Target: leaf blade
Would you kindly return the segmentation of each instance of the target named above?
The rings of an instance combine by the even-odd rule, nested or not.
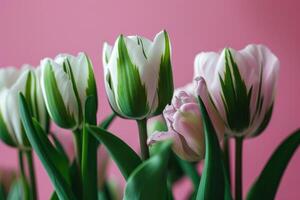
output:
[[[38,136],[42,136],[46,137],[44,132],[38,132],[43,130],[38,124],[38,123],[32,120],[25,97],[20,93],[19,100],[19,105],[21,120],[23,124],[26,134],[33,148],[40,159],[48,174],[56,191],[58,196],[62,199],[76,199],[71,190],[65,178],[61,173],[61,172],[55,164],[51,158],[54,155],[50,155],[49,150],[53,148],[55,150],[54,148],[48,140],[44,138]],[[60,154],[57,153],[55,156]]]
[[[283,174],[288,164],[294,153],[300,144],[300,129],[289,136],[280,144],[272,155],[261,173],[257,179],[253,184],[250,189],[247,196],[247,200],[262,199],[274,199]]]
[[[141,200],[139,199],[147,200],[151,200],[155,199],[160,200],[166,199],[167,195],[167,168],[169,157],[171,150],[171,142],[165,142],[163,147],[161,153],[157,154],[149,159],[145,161],[136,168],[130,176],[127,181],[124,198],[124,200]]]
[[[125,179],[127,179],[137,166],[142,163],[142,162],[139,156],[124,142],[116,136],[100,127],[89,125],[88,128],[95,138],[105,146],[112,158],[116,163]],[[122,155],[119,153],[122,152]]]
[[[204,129],[205,139],[205,157],[204,168],[202,174],[196,199],[198,200],[209,199],[232,199],[229,189],[229,183],[226,176],[225,171],[221,150],[217,136],[204,104],[199,96],[198,99]]]

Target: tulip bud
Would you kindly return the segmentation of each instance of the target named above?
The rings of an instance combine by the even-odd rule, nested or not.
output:
[[[115,43],[114,48],[105,43],[103,49],[103,60],[106,92],[111,106],[116,113],[122,117],[134,119],[143,119],[160,114],[164,108],[171,100],[173,93],[173,81],[170,57],[171,57],[170,43],[168,35],[166,31],[162,31],[156,35],[153,42],[143,37],[135,36],[124,37],[123,35],[119,36]]]
[[[83,115],[85,108],[85,102],[88,96],[93,96],[97,98],[96,82],[95,82],[92,64],[88,56],[83,53],[79,53],[76,57],[68,54],[60,54],[54,59],[46,58],[41,61],[42,72],[41,81],[42,91],[48,112],[50,116],[57,125],[63,128],[72,129],[76,129],[82,125]]]
[[[201,116],[198,103],[195,96],[185,91],[181,90],[179,91],[177,90],[172,100],[172,104],[167,106],[164,111],[163,114],[168,126],[168,131],[164,132],[157,132],[150,136],[148,140],[148,144],[150,145],[157,142],[169,139],[173,139],[173,144],[172,148],[175,153],[181,158],[185,160],[192,161],[196,161],[200,160],[204,158],[204,153],[205,149],[204,142],[204,132],[201,120]],[[221,139],[223,132],[224,128],[222,123],[213,123],[221,125],[221,127],[216,127],[217,132]],[[218,117],[212,116],[212,120],[220,119]]]
[[[248,45],[245,49],[238,51],[231,49],[225,48],[220,54],[212,52],[198,54],[195,59],[195,77],[203,77],[206,81],[210,98],[221,116],[226,125],[226,133],[232,136],[242,136],[251,137],[260,134],[267,125],[271,117],[279,68],[279,63],[278,59],[267,47],[260,45]]]
[[[23,149],[29,148],[29,144],[22,125],[19,112],[18,101],[19,93],[23,93],[29,105],[33,115],[41,124],[46,131],[48,127],[48,118],[43,99],[40,94],[41,93],[41,89],[39,85],[39,76],[38,78],[39,69],[34,69],[30,66],[26,66],[19,70],[14,68],[4,68],[0,70],[0,77],[6,77],[2,81],[0,88],[0,136],[3,142],[11,146],[14,146]]]

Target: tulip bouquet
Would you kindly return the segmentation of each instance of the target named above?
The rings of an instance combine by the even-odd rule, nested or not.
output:
[[[91,59],[84,53],[80,53],[76,56],[65,54],[61,54],[54,58],[43,58],[38,67],[24,66],[20,69],[9,67],[0,69],[0,138],[6,144],[16,148],[19,153],[20,174],[19,189],[11,191],[23,199],[37,199],[37,193],[32,153],[35,152],[48,174],[54,188],[51,199],[74,200],[117,199],[116,190],[110,185],[105,175],[108,156],[115,162],[126,181],[123,200],[156,200],[173,199],[172,186],[183,177],[189,178],[193,184],[193,189],[186,199],[242,199],[242,158],[243,140],[260,135],[268,125],[273,111],[279,67],[279,60],[267,47],[260,45],[250,45],[239,51],[226,47],[220,53],[212,52],[202,52],[195,57],[194,76],[186,86],[174,90],[171,60],[171,45],[167,31],[161,31],[152,41],[140,36],[119,36],[113,46],[106,43],[103,46],[104,83],[109,103],[113,113],[101,122],[97,121],[98,100],[96,82]],[[247,194],[246,199],[273,199],[276,194],[281,178],[288,163],[300,143],[300,131],[297,130],[285,139],[274,152]],[[133,150],[131,146],[107,129],[116,117],[137,121],[138,133],[137,141],[140,145],[140,154]],[[75,158],[68,156],[61,141],[52,133],[49,126],[51,122],[62,128],[70,131],[74,138]],[[229,140],[235,140],[235,183],[231,184],[230,145]],[[97,151],[100,146],[104,147],[108,154],[97,155]],[[0,195],[4,200],[6,195],[0,190]],[[200,171],[199,165],[203,165]]]

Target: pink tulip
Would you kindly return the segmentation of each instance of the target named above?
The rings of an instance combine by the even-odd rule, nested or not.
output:
[[[271,117],[278,76],[279,66],[278,58],[266,47],[261,45],[248,45],[247,47],[239,51],[232,49],[225,48],[221,53],[210,52],[206,52],[198,54],[195,59],[195,66],[194,77],[202,77],[206,82],[211,101],[219,113],[225,123],[227,133],[232,136],[245,136],[249,137],[254,136],[262,132],[267,125]]]
[[[191,90],[191,86],[187,86],[187,91],[180,89],[181,90],[176,90],[171,105],[169,105],[164,109],[163,114],[168,126],[168,131],[164,132],[156,132],[148,138],[148,143],[149,145],[153,144],[157,142],[169,139],[173,140],[173,151],[181,158],[185,160],[192,161],[196,161],[200,160],[204,158],[204,149],[205,151],[203,129],[199,107],[195,96],[193,90]],[[221,127],[216,127],[216,128],[221,136],[223,132]],[[214,116],[213,119],[215,120],[220,118]],[[224,123],[213,123],[216,124],[222,124]]]

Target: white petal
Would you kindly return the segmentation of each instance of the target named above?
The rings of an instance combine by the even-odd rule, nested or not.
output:
[[[185,86],[177,88],[174,90],[174,96],[180,95],[178,94],[183,91],[190,95],[196,96],[195,91],[195,87],[193,83],[189,83],[185,85]]]
[[[47,115],[46,107],[43,96],[42,92],[41,83],[41,67],[37,67],[34,72],[35,74],[35,87],[37,102],[37,107],[39,114],[39,118],[38,120],[41,124],[44,129],[46,128],[48,122]]]
[[[111,56],[112,50],[112,46],[111,46],[107,43],[106,42],[103,44],[102,57],[102,62],[105,69],[106,66],[109,62]]]
[[[194,64],[194,78],[201,77],[205,79],[208,89],[209,92],[214,103],[223,119],[226,119],[226,114],[223,103],[221,93],[222,95],[222,90],[221,88],[219,76],[221,75],[223,78],[225,67],[225,54],[224,50],[221,54],[213,52],[203,52],[198,54],[195,59]]]
[[[7,104],[9,92],[9,90],[5,88],[0,91],[0,110],[3,120],[10,135],[14,142],[14,143],[18,144],[17,139],[13,131],[13,130],[12,126],[10,122],[9,115],[10,109],[8,109]]]
[[[22,145],[24,144],[23,137],[24,137],[24,133],[22,127],[19,110],[18,104],[18,100],[19,94],[21,91],[24,95],[25,91],[26,83],[28,79],[28,76],[30,72],[31,71],[27,70],[22,73],[17,81],[11,88],[8,93],[6,105],[9,110],[7,114],[8,120],[13,131],[11,131],[15,134],[19,144]]]
[[[24,65],[19,69],[18,69],[14,67],[9,67],[1,68],[0,71],[0,91],[3,88],[10,88],[17,80],[22,73],[27,70],[33,67],[29,65]]]
[[[136,36],[138,35],[134,36],[128,36],[127,39],[129,39],[136,43],[139,47],[140,48],[142,49],[145,54],[145,55],[147,58],[152,45],[152,41],[151,41],[148,39],[144,37],[140,36]]]
[[[76,56],[78,57],[72,57],[70,58],[70,62],[74,78],[76,86],[79,96],[81,103],[82,108],[84,111],[85,103],[87,96],[86,91],[88,87],[89,71],[89,62],[91,62],[87,56],[83,53],[80,53]]]
[[[149,51],[148,61],[146,66],[145,69],[145,74],[148,75],[144,77],[145,82],[147,87],[148,100],[150,100],[150,105],[152,105],[152,109],[155,110],[158,103],[157,90],[159,78],[160,67],[162,56],[164,55],[165,51],[165,45],[166,47],[165,40],[165,34],[163,30],[156,35],[154,39],[150,50]]]

